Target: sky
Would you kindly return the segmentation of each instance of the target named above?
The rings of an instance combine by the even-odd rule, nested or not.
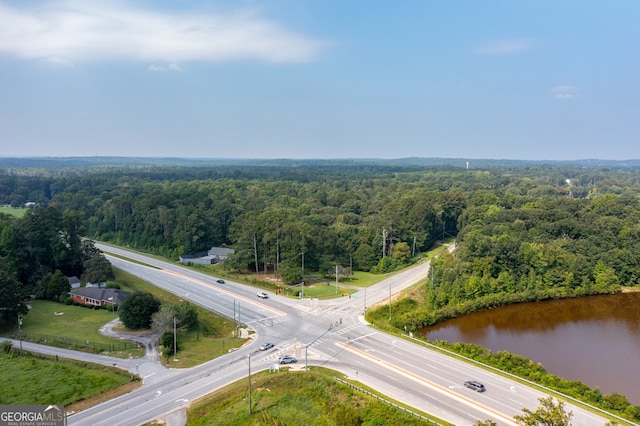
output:
[[[640,159],[640,1],[636,0],[263,0],[214,1],[170,0],[111,1],[95,0],[0,0],[0,157],[132,156],[155,157],[269,159],[401,158],[418,157],[539,160]]]

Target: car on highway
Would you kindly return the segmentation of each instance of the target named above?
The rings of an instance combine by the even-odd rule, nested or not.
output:
[[[222,279],[218,279],[216,282],[220,284],[224,284],[226,282]]]
[[[482,383],[475,381],[466,381],[465,383],[464,381],[464,386],[470,389],[474,390],[478,392],[483,392],[486,390],[484,385]]]
[[[257,295],[257,297],[264,299],[268,298],[268,294],[265,292],[258,292]]]
[[[267,350],[273,347],[274,345],[271,343],[268,342],[261,345],[260,345],[259,349],[262,351]]]
[[[291,356],[286,355],[284,356],[279,357],[278,362],[281,364],[296,363],[297,361],[297,359],[296,358]]]

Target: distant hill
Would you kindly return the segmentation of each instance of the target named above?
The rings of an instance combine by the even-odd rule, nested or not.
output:
[[[389,169],[418,170],[423,168],[444,167],[478,169],[542,167],[572,167],[630,169],[640,168],[640,159],[632,160],[607,160],[593,159],[571,160],[524,160],[490,159],[440,158],[422,158],[416,157],[392,159],[364,158],[340,159],[244,159],[145,157],[96,157],[0,157],[0,169],[85,169],[126,168],[181,167],[216,167],[233,166],[240,167],[247,166],[276,168],[281,167],[318,167],[341,168],[353,166],[363,168],[381,167]]]

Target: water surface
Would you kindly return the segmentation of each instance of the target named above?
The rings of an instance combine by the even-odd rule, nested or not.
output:
[[[518,304],[474,313],[421,330],[429,340],[445,340],[452,343],[459,342],[476,343],[493,351],[505,350],[526,357],[542,364],[549,373],[571,380],[578,380],[593,388],[598,387],[603,394],[616,393],[625,395],[633,405],[640,405],[640,292],[601,296],[592,296],[573,299]]]

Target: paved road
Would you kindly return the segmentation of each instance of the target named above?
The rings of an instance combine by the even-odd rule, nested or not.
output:
[[[158,418],[178,419],[185,404],[227,384],[247,376],[249,364],[254,372],[273,367],[278,356],[288,353],[299,358],[299,366],[310,365],[326,366],[419,410],[426,411],[456,425],[471,425],[478,420],[491,419],[499,425],[515,425],[512,419],[524,407],[536,409],[539,398],[547,395],[468,363],[462,362],[421,345],[383,333],[367,325],[362,319],[364,309],[417,282],[426,276],[430,264],[424,263],[410,270],[391,276],[382,282],[352,296],[326,301],[291,299],[272,294],[267,300],[257,299],[255,288],[228,281],[222,285],[216,283],[215,279],[192,270],[136,254],[131,256],[152,266],[146,266],[109,256],[113,264],[180,296],[241,322],[256,331],[256,340],[234,352],[196,367],[182,370],[169,370],[156,363],[150,362],[138,365],[145,385],[132,393],[71,416],[68,425],[139,425]],[[605,425],[605,419],[570,404],[575,425]],[[481,380],[488,390],[480,395],[461,386],[468,379]],[[261,352],[256,348],[265,341],[276,343],[272,350]],[[104,248],[113,253],[129,255],[121,249]]]

